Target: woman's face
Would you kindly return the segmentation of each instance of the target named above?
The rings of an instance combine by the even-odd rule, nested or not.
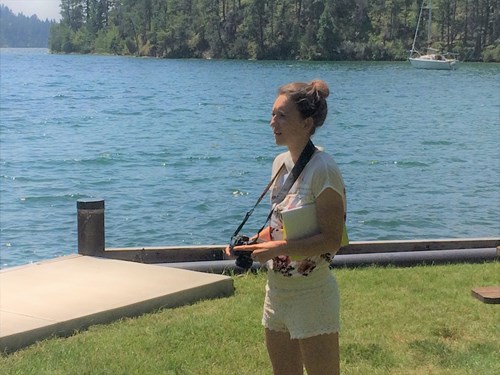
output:
[[[272,117],[270,123],[270,125],[273,130],[276,144],[278,145],[290,147],[291,146],[304,144],[303,143],[305,139],[309,139],[310,131],[307,120],[303,119],[296,106],[286,95],[279,95],[276,99],[272,111]]]

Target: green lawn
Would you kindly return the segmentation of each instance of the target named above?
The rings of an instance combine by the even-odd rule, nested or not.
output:
[[[500,305],[486,305],[471,296],[471,289],[478,286],[500,285],[500,262],[438,266],[422,266],[409,268],[377,267],[335,270],[342,294],[341,374],[405,374],[500,375]],[[14,353],[0,356],[0,374],[155,374],[272,374],[263,341],[263,331],[260,322],[265,280],[265,273],[234,276],[236,291],[232,297],[202,302],[174,309],[167,309],[132,319],[125,319],[112,324],[95,326],[68,338],[53,338]]]

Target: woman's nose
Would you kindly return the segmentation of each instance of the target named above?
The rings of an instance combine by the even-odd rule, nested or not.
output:
[[[272,128],[275,124],[275,118],[276,117],[272,116],[270,121],[269,124]]]

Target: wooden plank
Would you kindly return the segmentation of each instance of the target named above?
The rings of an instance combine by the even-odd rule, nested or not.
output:
[[[185,246],[183,247],[156,247],[134,248],[109,248],[103,253],[98,255],[100,256],[113,259],[126,260],[149,264],[154,263],[167,263],[186,262],[207,261],[224,260],[225,256],[223,252],[224,247],[220,246]]]
[[[106,248],[105,251],[93,255],[108,258],[126,260],[144,263],[163,263],[204,261],[217,260],[228,260],[223,251],[226,245],[202,245],[198,246],[176,246],[154,247],[110,248]],[[468,239],[418,240],[374,241],[353,241],[347,246],[339,250],[338,255],[355,254],[365,254],[416,251],[443,250],[469,249],[486,248],[494,248],[500,245],[500,238],[470,238]]]
[[[479,287],[472,289],[472,296],[487,304],[499,304],[500,302],[500,286],[489,286],[485,287]]]
[[[464,239],[435,239],[413,240],[400,240],[378,241],[353,241],[347,246],[341,249],[337,254],[361,254],[380,253],[393,252],[416,251],[443,250],[469,249],[482,248],[494,248],[500,245],[500,238],[466,238]]]

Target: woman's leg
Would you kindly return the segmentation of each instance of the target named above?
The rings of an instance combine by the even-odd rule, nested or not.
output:
[[[266,344],[273,368],[273,373],[276,375],[303,375],[303,365],[301,356],[301,352],[298,340],[291,340],[289,334],[285,332],[271,331],[273,330],[265,329],[266,339]]]
[[[299,340],[300,349],[302,354],[302,358],[308,375],[336,375],[340,374],[339,338],[337,333],[333,333],[331,334],[325,334]]]

